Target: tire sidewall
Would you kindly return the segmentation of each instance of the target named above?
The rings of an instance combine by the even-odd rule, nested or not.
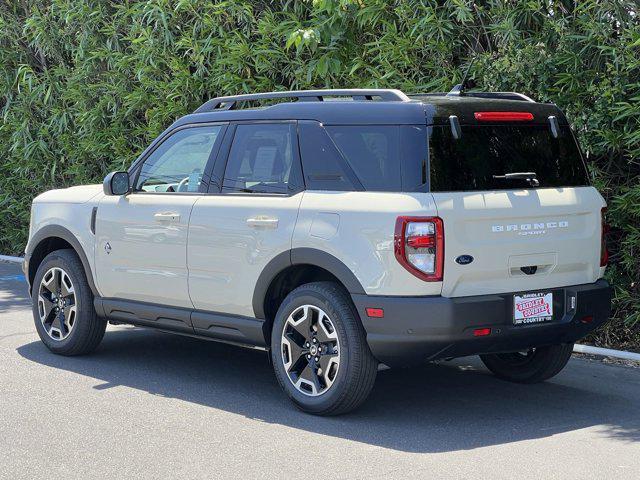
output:
[[[32,310],[36,329],[40,338],[51,351],[62,352],[73,349],[89,328],[89,316],[93,313],[92,296],[83,271],[79,267],[79,261],[76,257],[74,262],[75,252],[64,250],[50,253],[39,266],[32,285]],[[59,267],[69,276],[74,288],[76,307],[76,319],[73,328],[68,336],[62,340],[55,340],[48,335],[40,319],[38,307],[38,298],[41,281],[47,271],[54,267]]]
[[[555,345],[542,347],[538,347],[530,361],[522,365],[515,366],[504,360],[497,355],[481,355],[481,359],[490,370],[499,377],[506,380],[519,383],[538,383],[554,376],[562,370],[570,358],[573,344],[566,344],[562,345]]]
[[[314,412],[324,411],[338,402],[344,394],[345,386],[349,379],[352,353],[354,348],[347,332],[344,316],[347,312],[336,309],[330,298],[317,291],[303,286],[297,289],[286,298],[277,312],[272,331],[271,340],[271,358],[278,381],[286,393],[296,405],[307,411]],[[314,305],[323,310],[330,318],[337,332],[339,342],[340,362],[338,373],[331,387],[324,393],[318,396],[309,396],[298,391],[289,378],[284,367],[281,354],[282,347],[281,342],[282,333],[286,320],[293,311],[302,305]]]

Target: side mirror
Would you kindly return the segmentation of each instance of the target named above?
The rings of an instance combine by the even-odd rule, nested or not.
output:
[[[105,178],[103,182],[103,190],[106,195],[117,196],[128,194],[130,190],[129,176],[128,172],[124,171],[116,171],[108,174]]]

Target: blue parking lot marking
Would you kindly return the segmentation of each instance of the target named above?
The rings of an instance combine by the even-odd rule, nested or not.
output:
[[[15,275],[8,275],[0,276],[0,281],[25,281],[25,278],[23,274],[17,274]]]

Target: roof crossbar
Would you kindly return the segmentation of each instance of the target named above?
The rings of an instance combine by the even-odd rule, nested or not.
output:
[[[282,91],[253,94],[246,94],[231,96],[219,97],[209,100],[196,109],[194,113],[198,113],[209,112],[217,110],[231,110],[235,108],[239,102],[264,100],[284,98],[294,98],[300,101],[324,101],[325,97],[350,97],[354,100],[373,100],[375,96],[383,101],[410,101],[409,97],[399,90],[393,89],[329,89],[323,90]]]

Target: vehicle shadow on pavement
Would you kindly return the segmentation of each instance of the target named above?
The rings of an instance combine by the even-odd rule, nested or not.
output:
[[[640,379],[625,386],[612,366],[574,359],[563,373],[551,381],[536,385],[520,385],[503,382],[488,374],[476,359],[461,359],[450,363],[426,365],[418,368],[381,371],[369,400],[357,412],[334,418],[316,417],[297,411],[279,389],[265,353],[184,337],[128,327],[107,330],[104,341],[94,354],[83,357],[63,357],[52,354],[38,341],[18,347],[19,354],[30,361],[94,378],[104,382],[92,388],[103,390],[116,386],[123,386],[231,412],[267,422],[406,452],[448,452],[546,437],[595,426],[601,434],[627,442],[640,442],[640,415],[637,403]]]

